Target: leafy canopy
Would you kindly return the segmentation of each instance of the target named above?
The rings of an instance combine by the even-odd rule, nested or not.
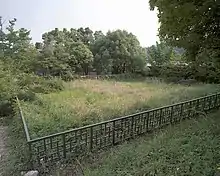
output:
[[[209,53],[218,57],[220,56],[220,10],[220,0],[157,0],[150,0],[151,9],[158,9],[158,16],[160,24],[159,33],[161,39],[166,41],[170,45],[175,46],[182,47],[186,49],[191,60],[195,60],[196,56],[203,52]]]

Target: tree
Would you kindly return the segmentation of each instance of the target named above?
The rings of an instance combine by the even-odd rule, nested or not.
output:
[[[196,60],[196,57],[205,51],[209,50],[208,51],[212,56],[215,55],[214,57],[220,57],[220,30],[219,32],[220,24],[220,0],[190,0],[192,1],[184,0],[150,0],[150,5],[152,10],[156,8],[158,9],[158,16],[160,24],[159,32],[160,38],[166,41],[169,45],[174,46],[182,47],[186,49],[190,60]]]
[[[94,66],[99,73],[102,73],[111,72],[114,74],[127,73],[134,72],[137,70],[142,70],[142,69],[145,65],[146,54],[145,53],[141,47],[139,42],[136,37],[131,33],[126,32],[128,31],[122,30],[118,30],[111,32],[110,30],[105,37],[104,35],[103,37],[102,33],[95,32],[96,39],[94,44],[92,48],[93,53],[95,56],[95,61]],[[136,64],[139,63],[141,62],[144,64]],[[137,68],[138,65],[141,68]]]
[[[156,45],[152,45],[151,47],[147,48],[147,62],[153,66],[162,66],[162,65],[170,62],[172,52],[172,48],[168,46],[164,42],[158,43],[157,41]]]
[[[105,37],[105,36],[102,31],[95,31],[94,36],[94,40],[96,41],[101,38]]]
[[[95,56],[94,61],[94,67],[95,67],[98,74],[107,74],[111,73],[112,69],[112,59],[108,50],[106,48],[105,51],[103,46],[103,50],[102,48],[99,54],[98,52]]]
[[[109,51],[109,47],[108,47],[110,42],[102,32],[98,31],[96,31],[94,35],[95,37],[95,41],[91,48],[92,51],[94,56],[94,61],[93,66],[98,74],[106,74],[111,73],[112,69],[112,59]]]
[[[94,41],[93,31],[88,27],[86,28],[79,28],[77,31],[79,36],[79,40],[83,43],[88,46],[90,46],[90,43],[91,45]]]
[[[84,28],[86,29],[81,28],[77,30],[72,28],[69,32],[67,29],[60,30],[56,28],[51,31],[46,33],[42,35],[43,41],[43,47],[38,42],[37,47],[43,48],[38,62],[42,69],[48,73],[54,75],[62,75],[68,72],[83,72],[88,75],[89,69],[92,65],[93,57],[92,53],[89,48],[90,39],[92,32],[89,28]]]
[[[220,0],[190,0],[192,1],[184,0],[181,1],[177,0],[150,0],[151,9],[158,8],[158,16],[160,24],[159,34],[161,39],[165,40],[169,45],[181,47],[186,49],[186,58],[188,62],[188,67],[192,70],[188,71],[191,72],[194,78],[200,81],[211,82],[219,82],[220,68],[219,61],[220,63]]]
[[[89,70],[92,66],[93,59],[93,55],[89,48],[84,44],[81,42],[75,42],[77,43],[73,43],[71,46],[70,54],[73,56],[72,60],[70,62],[70,66],[76,68],[76,72],[82,72],[86,75],[88,75]]]
[[[15,30],[16,21],[17,21],[15,18],[11,20],[9,20],[9,25],[5,27],[3,27],[3,25],[2,18],[0,18],[1,29],[0,36],[0,55],[2,60],[9,63],[18,69],[22,70],[26,72],[31,72],[31,64],[34,60],[36,58],[37,52],[37,51],[33,45],[31,44],[30,31],[26,29],[22,28]]]
[[[68,50],[71,43],[71,39],[67,37],[68,33],[64,28],[61,32],[58,28],[55,28],[55,29],[42,35],[43,43],[44,44],[36,43],[35,46],[40,52],[36,65],[37,65],[36,70],[39,74],[49,74],[55,76],[60,76],[64,74],[69,71],[72,71],[68,63],[71,57]]]

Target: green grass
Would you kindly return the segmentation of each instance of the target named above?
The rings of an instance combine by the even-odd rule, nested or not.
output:
[[[131,176],[168,176],[215,176],[214,173],[219,172],[220,168],[220,111],[209,115],[205,118],[201,117],[184,121],[174,126],[169,126],[161,130],[156,131],[151,134],[142,136],[121,145],[115,146],[108,150],[93,154],[89,157],[79,159],[85,174],[85,176]],[[9,145],[10,153],[7,168],[5,168],[5,176],[16,176],[20,175],[21,171],[27,171],[29,164],[28,165],[27,149],[25,145],[24,134],[20,119],[15,117],[8,120],[10,138]],[[62,165],[61,170],[59,164],[56,166],[52,167],[53,176],[67,175],[71,175],[72,172],[81,172],[79,166]],[[68,163],[75,163],[75,161],[68,161]]]
[[[33,138],[58,132],[89,124],[122,116],[141,111],[190,99],[202,96],[216,92],[219,90],[219,85],[214,85],[200,84],[192,86],[187,86],[171,84],[167,84],[162,82],[136,81],[123,81],[123,82],[100,80],[77,80],[73,82],[65,83],[66,90],[57,93],[45,94],[38,94],[36,100],[31,102],[21,102],[22,108],[30,130],[31,136]]]
[[[201,117],[196,119],[186,120],[175,126],[171,126],[153,134],[146,136],[140,137],[125,144],[113,148],[109,151],[100,153],[98,157],[94,157],[83,161],[83,167],[86,176],[146,176],[214,176],[216,172],[220,172],[220,112],[212,114],[205,118]]]

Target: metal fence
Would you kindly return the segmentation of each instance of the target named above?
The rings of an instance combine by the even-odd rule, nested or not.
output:
[[[92,152],[111,146],[115,145],[129,139],[133,138],[137,136],[165,126],[171,124],[179,122],[184,119],[193,117],[200,112],[207,112],[213,109],[216,109],[220,107],[220,93],[211,95],[187,101],[150,110],[115,119],[74,129],[67,131],[43,137],[35,139],[30,139],[27,126],[20,107],[20,114],[24,125],[24,129],[26,134],[31,160],[35,164],[39,164],[42,162],[50,162],[59,160],[70,157],[74,157]]]

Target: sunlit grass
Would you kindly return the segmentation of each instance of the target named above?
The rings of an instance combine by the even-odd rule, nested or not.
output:
[[[202,84],[191,86],[187,86],[163,83],[161,82],[137,81],[126,81],[122,82],[101,80],[77,80],[73,82],[65,83],[66,90],[57,93],[45,94],[38,94],[36,100],[32,102],[22,102],[22,106],[26,120],[27,119],[29,128],[31,132],[31,136],[35,137],[53,133],[97,122],[102,121],[152,108],[170,104],[209,94],[218,91],[219,86],[215,85],[208,85]]]

